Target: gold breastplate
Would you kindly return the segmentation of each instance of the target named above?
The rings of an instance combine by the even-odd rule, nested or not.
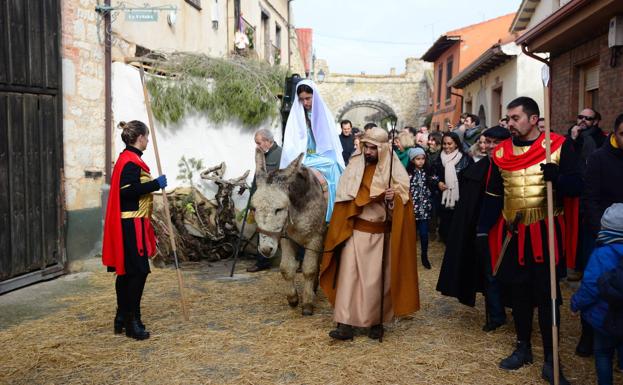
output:
[[[147,194],[141,195],[138,202],[139,206],[137,211],[124,211],[120,214],[122,218],[131,218],[142,217],[151,218],[152,213],[153,209],[153,196],[151,192]],[[153,179],[150,174],[141,169],[140,181],[143,183],[149,182]]]
[[[547,218],[547,209],[546,186],[539,163],[526,168],[515,171],[511,171],[500,169],[501,175],[503,179],[504,189],[504,201],[503,216],[506,221],[513,221],[518,213],[522,213],[523,217],[521,223],[528,225],[543,219]],[[520,155],[526,152],[531,147],[527,146],[517,146],[513,145],[513,154]],[[551,154],[551,162],[557,164],[560,162],[560,148]],[[559,215],[564,211],[554,199],[554,215]]]

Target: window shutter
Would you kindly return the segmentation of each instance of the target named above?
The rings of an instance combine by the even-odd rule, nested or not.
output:
[[[590,91],[595,90],[599,88],[599,66],[592,66],[594,67],[587,68],[585,74],[585,91]]]

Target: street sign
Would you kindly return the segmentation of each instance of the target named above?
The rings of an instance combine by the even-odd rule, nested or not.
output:
[[[148,10],[133,10],[125,13],[125,17],[126,21],[135,22],[154,22],[158,21],[158,14],[156,11]]]

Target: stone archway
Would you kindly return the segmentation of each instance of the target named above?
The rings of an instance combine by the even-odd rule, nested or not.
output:
[[[398,115],[395,110],[382,100],[364,99],[366,100],[350,100],[338,110],[335,117],[338,122],[344,119],[347,114],[352,111],[359,108],[365,108],[377,111],[368,117],[368,120],[377,123],[381,122],[384,118],[392,117],[396,119]]]

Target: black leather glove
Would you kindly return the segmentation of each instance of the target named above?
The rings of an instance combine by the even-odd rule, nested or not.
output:
[[[560,174],[558,165],[554,163],[542,163],[541,165],[540,163],[540,168],[543,172],[544,180],[547,182],[557,182]]]

